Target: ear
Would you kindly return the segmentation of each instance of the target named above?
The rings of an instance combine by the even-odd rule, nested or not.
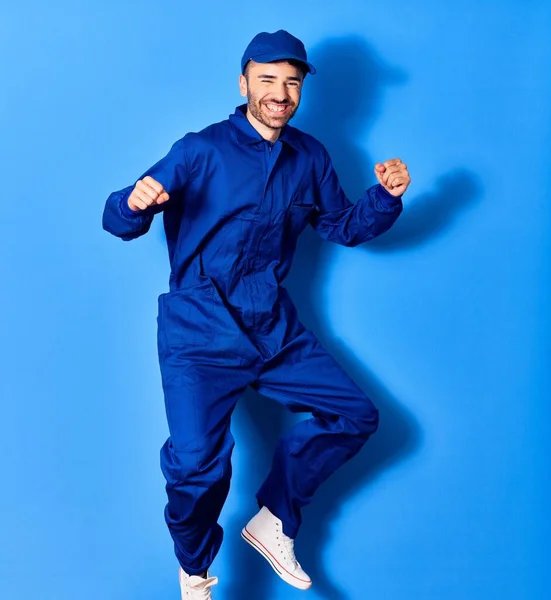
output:
[[[239,80],[239,84],[240,92],[241,96],[246,97],[247,95],[247,81],[244,75],[240,75]]]

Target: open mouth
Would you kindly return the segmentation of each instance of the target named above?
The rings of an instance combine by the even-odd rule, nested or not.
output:
[[[266,108],[268,113],[275,116],[285,116],[290,109],[290,106],[286,104],[285,105],[274,103],[265,103],[264,105]]]

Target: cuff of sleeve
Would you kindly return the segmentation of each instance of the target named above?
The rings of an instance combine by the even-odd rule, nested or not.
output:
[[[384,212],[391,212],[402,206],[402,196],[394,196],[387,191],[381,184],[376,184],[376,192],[374,200],[375,209]]]

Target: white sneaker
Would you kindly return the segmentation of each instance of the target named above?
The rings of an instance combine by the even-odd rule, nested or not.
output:
[[[267,508],[263,507],[249,522],[242,531],[242,537],[266,559],[278,575],[287,583],[301,590],[308,590],[312,584],[310,577],[304,572],[294,554],[294,540],[283,533],[281,521],[270,512]]]
[[[218,583],[218,579],[215,577],[208,577],[205,579],[199,576],[189,576],[180,566],[179,573],[179,579],[181,591],[181,596],[182,600],[212,600],[211,592],[210,588]]]

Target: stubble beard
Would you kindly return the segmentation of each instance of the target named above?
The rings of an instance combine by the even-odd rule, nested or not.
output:
[[[268,115],[261,105],[267,103],[249,95],[248,98],[248,109],[255,118],[264,125],[272,129],[282,129],[291,119],[295,114],[298,106],[293,106],[290,102],[279,103],[290,105],[290,112],[284,116],[280,117]]]

